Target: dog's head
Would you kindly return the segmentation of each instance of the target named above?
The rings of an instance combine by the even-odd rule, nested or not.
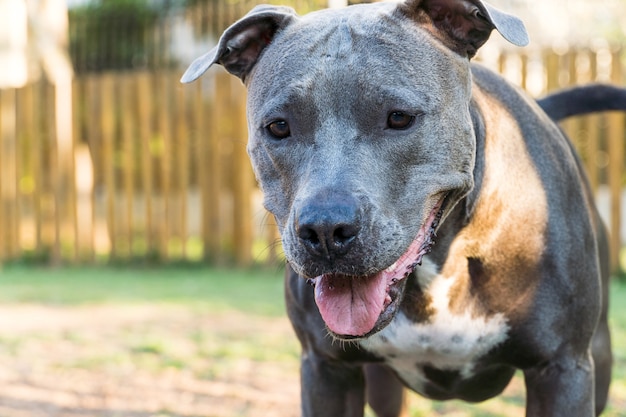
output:
[[[382,3],[316,12],[302,17],[285,7],[259,6],[226,30],[216,47],[191,65],[181,80],[189,83],[217,62],[242,79],[248,88],[249,154],[268,209],[277,218],[287,259],[297,272],[315,282],[315,299],[326,325],[337,337],[362,337],[378,331],[392,319],[400,300],[405,280],[430,247],[435,230],[456,203],[472,189],[476,140],[470,115],[471,78],[468,61],[496,28],[509,41],[521,45],[528,42],[522,22],[477,0],[413,0],[402,4]]]

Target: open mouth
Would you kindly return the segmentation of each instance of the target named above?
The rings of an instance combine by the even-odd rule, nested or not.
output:
[[[366,276],[354,276],[339,274],[324,274],[311,280],[315,287],[315,300],[326,326],[336,337],[349,339],[365,337],[382,329],[391,321],[400,302],[406,279],[421,262],[424,255],[430,252],[436,230],[443,213],[445,196],[443,196],[432,209],[427,219],[406,251],[392,265],[377,273]]]

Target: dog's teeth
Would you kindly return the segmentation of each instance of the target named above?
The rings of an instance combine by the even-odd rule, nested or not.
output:
[[[385,298],[385,299],[381,313],[391,304],[392,300],[390,295],[387,295]]]
[[[390,273],[394,271],[397,266],[397,260],[396,262],[386,269],[385,268],[385,272],[386,272]]]
[[[321,277],[317,277],[313,278],[308,278],[306,283],[314,287],[319,283]]]

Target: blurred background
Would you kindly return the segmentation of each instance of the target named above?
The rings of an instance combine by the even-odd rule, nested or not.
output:
[[[298,416],[298,347],[284,313],[280,274],[284,263],[274,219],[264,211],[246,153],[245,91],[239,80],[216,66],[190,86],[178,82],[190,61],[215,45],[222,31],[259,2],[291,5],[301,14],[322,8],[345,6],[343,0],[0,0],[0,417],[167,417]],[[525,20],[532,43],[526,48],[511,47],[495,32],[477,58],[536,97],[573,84],[603,82],[625,86],[626,0],[490,0],[492,4]],[[611,317],[616,365],[608,416],[626,416],[626,285],[619,278],[626,267],[625,120],[623,113],[610,112],[565,121],[563,125],[581,154],[603,216],[610,230],[614,276]],[[435,403],[410,397],[410,415],[524,416],[523,381],[518,376],[502,398],[475,407],[457,403]]]
[[[178,81],[187,64],[215,44],[221,31],[253,7],[255,0],[0,0],[0,263],[24,259],[55,264],[138,260],[235,262],[240,265],[272,262],[281,255],[273,220],[264,213],[245,152],[246,130],[244,109],[245,93],[239,81],[214,68],[196,84],[182,86]],[[494,0],[495,5],[525,19],[532,42],[528,48],[511,48],[495,33],[478,58],[536,96],[568,85],[596,81],[623,84],[623,43],[626,24],[626,3],[622,0],[587,1],[579,0]],[[606,114],[564,123],[582,155],[613,236],[614,268],[620,264],[618,255],[626,230],[621,218],[624,156],[624,122],[621,114]],[[326,0],[297,0],[290,3],[300,14],[328,6]],[[329,5],[341,5],[341,0],[333,0]]]

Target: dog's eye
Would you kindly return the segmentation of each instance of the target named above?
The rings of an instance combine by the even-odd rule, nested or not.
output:
[[[387,127],[391,129],[397,130],[401,130],[406,129],[411,126],[415,118],[415,117],[409,114],[399,111],[394,111],[389,114],[387,121]]]
[[[268,124],[266,128],[271,135],[277,139],[285,139],[291,135],[289,124],[284,120],[277,120]]]

